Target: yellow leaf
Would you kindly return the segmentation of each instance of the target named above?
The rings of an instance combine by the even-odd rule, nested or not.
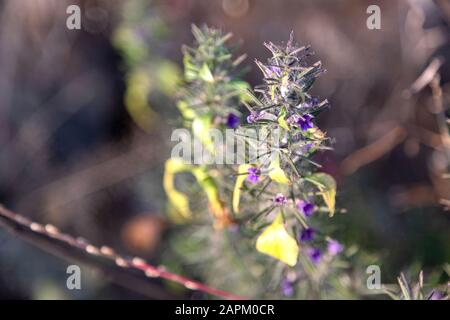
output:
[[[192,123],[192,130],[195,137],[200,140],[207,150],[213,154],[216,152],[213,139],[212,138],[210,132],[212,121],[212,117],[207,114],[197,117],[195,117]]]
[[[322,191],[322,196],[329,210],[329,214],[331,218],[334,214],[335,210],[335,202],[336,190],[334,189],[323,192]]]
[[[248,169],[252,167],[251,165],[247,164],[241,164],[238,169],[238,173],[233,193],[233,197],[232,202],[233,210],[235,213],[239,213],[239,209],[240,197],[241,189],[244,182],[247,177],[248,173]]]
[[[193,64],[192,60],[193,58],[187,53],[185,53],[183,57],[184,69],[184,76],[187,81],[192,81],[196,79],[199,71],[197,67]]]
[[[142,70],[131,72],[127,77],[127,87],[124,100],[126,108],[133,121],[144,130],[148,131],[151,127],[152,123],[155,119],[155,114],[148,102],[148,96],[152,89],[152,85],[151,80],[148,74]]]
[[[328,174],[324,173],[316,173],[307,178],[317,186],[321,193],[323,199],[328,208],[330,217],[334,215],[335,209],[336,183],[334,178]]]
[[[312,131],[313,135],[316,139],[322,140],[325,139],[326,134],[322,131],[319,129],[315,127],[316,128],[311,128],[310,130]]]
[[[209,67],[205,62],[199,72],[199,77],[205,81],[208,82],[214,82],[214,78]]]
[[[181,73],[178,65],[168,60],[162,60],[156,62],[155,71],[155,79],[156,79],[155,83],[161,91],[163,93],[168,96],[173,96],[178,89],[181,81]]]
[[[208,173],[205,167],[197,167],[192,169],[192,173],[196,179],[198,183],[206,194],[208,199],[209,204],[209,208],[212,213],[215,220],[215,227],[220,229],[229,225],[233,222],[228,210],[223,204],[220,198],[218,188],[216,183],[212,176]]]
[[[192,170],[193,175],[194,175],[198,183],[206,194],[211,207],[215,211],[221,211],[222,207],[219,197],[218,189],[212,177],[207,173],[203,167],[197,167]]]
[[[173,204],[169,201],[170,202],[167,202],[165,210],[167,215],[171,222],[172,222],[175,224],[183,224],[187,222],[188,220],[181,214],[179,209],[175,208]]]
[[[285,119],[286,115],[286,111],[284,107],[281,111],[280,115],[278,119],[278,124],[283,128],[289,131],[290,131],[289,125],[287,123]]]
[[[298,258],[299,248],[296,241],[286,230],[283,224],[281,213],[275,219],[270,226],[268,226],[258,238],[256,244],[256,249],[260,252],[266,254],[283,262],[291,266],[295,266]]]
[[[290,181],[287,177],[284,171],[281,169],[279,155],[277,155],[273,162],[270,165],[268,169],[269,169],[269,177],[274,181],[282,184],[286,184],[290,183]]]
[[[189,206],[189,201],[187,196],[183,193],[177,190],[174,185],[175,176],[177,173],[190,170],[190,166],[183,163],[181,159],[173,158],[165,161],[165,167],[163,181],[163,186],[168,198],[170,205],[172,213],[174,211],[185,219],[190,219],[192,215]]]
[[[185,119],[194,119],[196,116],[195,111],[191,108],[188,105],[185,101],[180,101],[177,103],[177,107]]]
[[[191,219],[192,215],[189,206],[189,199],[187,195],[177,190],[174,185],[175,175],[181,172],[189,172],[193,174],[201,188],[206,194],[209,204],[209,208],[215,220],[215,227],[222,228],[234,223],[228,209],[227,209],[220,198],[218,188],[212,176],[210,175],[205,167],[196,167],[183,163],[182,159],[173,158],[166,161],[163,182],[163,186],[169,201],[168,212],[176,221],[181,222],[184,220]]]

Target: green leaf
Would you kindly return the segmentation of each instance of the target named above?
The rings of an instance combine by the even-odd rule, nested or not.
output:
[[[208,82],[214,82],[214,78],[212,74],[210,69],[206,63],[205,62],[199,72],[199,77],[205,81]]]
[[[314,83],[316,79],[317,78],[313,77],[309,79],[303,84],[303,89],[302,87],[303,92],[307,92],[312,86]]]
[[[199,70],[198,69],[192,62],[192,57],[187,53],[185,53],[183,57],[184,71],[184,76],[187,81],[192,81],[196,79],[198,75]]]
[[[194,24],[191,25],[191,30],[197,42],[201,43],[202,42],[206,40],[205,36],[202,30]]]
[[[319,105],[315,107],[316,108],[309,113],[315,117],[316,117],[321,113],[326,110],[329,106],[329,104],[328,100],[323,100]]]
[[[289,131],[290,131],[289,125],[287,123],[285,119],[286,115],[286,109],[283,107],[281,110],[280,115],[278,119],[278,124],[283,128]]]
[[[128,112],[132,119],[143,129],[147,131],[149,130],[155,118],[155,114],[148,102],[148,96],[152,89],[152,83],[151,79],[146,71],[139,69],[131,71],[127,76],[127,88],[125,94],[125,105]]]
[[[248,175],[248,169],[252,167],[251,165],[247,164],[243,164],[239,166],[238,170],[238,174],[236,180],[236,182],[234,188],[232,202],[233,210],[235,213],[239,213],[239,208],[241,189],[244,183],[244,182]]]
[[[249,88],[250,90],[250,86],[247,82],[243,81],[231,81],[229,84],[230,87],[238,92],[238,96],[241,101],[246,102],[251,102],[252,100],[248,93]]]
[[[248,100],[253,102],[259,106],[262,106],[263,104],[259,98],[255,95],[251,89],[247,89],[249,90],[246,90],[245,94],[247,97],[245,101],[249,101]]]

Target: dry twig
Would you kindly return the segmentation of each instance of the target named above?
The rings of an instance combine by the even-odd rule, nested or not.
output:
[[[191,290],[197,290],[215,296],[226,299],[243,299],[243,297],[226,292],[176,274],[166,271],[164,267],[157,267],[149,264],[140,258],[129,258],[119,255],[112,249],[105,246],[97,247],[80,238],[76,238],[60,232],[54,225],[44,225],[34,222],[23,216],[9,210],[0,205],[0,225],[7,228],[24,239],[29,241],[34,245],[55,255],[64,257],[69,260],[79,261],[92,266],[100,270],[115,281],[120,284],[134,290],[153,298],[163,299],[174,298],[169,294],[163,292],[162,287],[151,281],[145,278],[160,278],[175,282]]]

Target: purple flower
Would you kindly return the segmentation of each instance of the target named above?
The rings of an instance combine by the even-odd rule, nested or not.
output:
[[[443,294],[436,290],[433,290],[430,296],[429,295],[429,300],[443,300],[444,296]]]
[[[260,172],[261,173],[259,169],[254,167],[250,167],[252,168],[248,168],[247,173],[248,171],[248,175],[246,179],[246,180],[253,184],[256,184],[259,180],[260,176]]]
[[[226,122],[227,127],[234,129],[238,127],[240,123],[240,117],[232,113],[229,113],[227,117]]]
[[[306,201],[302,200],[298,200],[296,206],[297,204],[297,208],[303,213],[305,217],[309,217],[313,214],[315,207],[315,205]]]
[[[280,76],[281,72],[281,68],[276,66],[269,66],[268,70],[269,69],[270,70],[269,75],[269,77],[273,77]]]
[[[315,235],[315,230],[312,228],[307,228],[303,230],[302,231],[300,235],[300,241],[305,242],[313,240],[313,239]]]
[[[247,123],[251,124],[255,122],[256,121],[255,118],[255,114],[251,113],[251,114],[247,116],[246,121],[247,119]]]
[[[252,113],[248,116],[247,117],[247,122],[250,124],[254,123],[259,120],[262,119],[265,113],[266,112],[263,111],[259,112],[250,112]]]
[[[286,204],[287,203],[287,199],[283,194],[279,193],[275,196],[274,201],[274,202],[277,206],[281,206]]]
[[[327,250],[330,255],[333,256],[334,256],[340,253],[344,250],[344,246],[336,240],[330,239],[332,240],[328,240]]]
[[[314,98],[308,100],[300,104],[301,107],[304,108],[310,108],[314,107],[318,105],[320,101],[318,98],[314,97]]]
[[[281,289],[282,293],[284,296],[289,297],[293,295],[294,293],[294,291],[293,282],[286,278],[282,280],[281,285]]]
[[[248,116],[247,117],[247,122],[250,124],[254,123],[258,120],[257,117],[258,119],[258,114],[254,112],[253,112]]]
[[[307,253],[310,259],[314,264],[318,264],[320,262],[322,254],[320,250],[316,248],[309,248],[307,251]]]
[[[299,127],[300,125],[301,130],[304,131],[305,131],[313,127],[313,124],[311,120],[314,117],[308,114],[304,114],[303,116],[298,118],[297,122],[296,122]]]
[[[304,145],[305,152],[309,152],[313,146],[313,145],[312,143],[308,143]]]

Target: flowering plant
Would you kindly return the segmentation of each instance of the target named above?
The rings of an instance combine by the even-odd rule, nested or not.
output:
[[[423,271],[420,271],[417,283],[412,283],[406,278],[405,274],[401,273],[397,280],[398,284],[398,288],[393,288],[388,286],[384,286],[384,292],[388,295],[395,300],[449,300],[449,290],[450,284],[447,284],[447,286],[439,288],[434,288],[425,293],[424,286],[424,278]]]
[[[310,47],[296,47],[292,33],[287,44],[280,46],[270,43],[265,44],[273,56],[265,63],[255,61],[263,74],[264,83],[253,90],[237,77],[236,67],[244,59],[232,59],[232,52],[224,45],[230,36],[206,27],[202,29],[193,26],[196,47],[184,47],[185,81],[178,104],[188,136],[192,135],[211,153],[215,154],[230,147],[214,140],[208,132],[212,129],[225,130],[231,127],[235,141],[254,151],[237,155],[236,162],[223,164],[187,163],[185,156],[171,158],[166,163],[164,185],[169,201],[169,211],[180,221],[191,221],[174,239],[174,245],[184,247],[175,251],[186,259],[199,255],[210,264],[201,268],[206,273],[227,272],[232,280],[224,276],[221,283],[215,278],[203,275],[214,284],[230,290],[244,287],[247,294],[254,296],[293,296],[301,286],[306,288],[298,297],[320,294],[323,279],[331,274],[330,270],[339,264],[337,257],[344,249],[342,244],[327,236],[327,220],[335,214],[336,183],[332,176],[320,171],[321,165],[312,159],[317,152],[330,149],[330,139],[315,125],[319,114],[329,106],[328,101],[312,96],[309,91],[317,77],[324,72],[319,61],[310,66],[307,61],[311,53]],[[191,172],[200,187],[198,191],[206,194],[209,215],[205,216],[198,209],[193,215],[188,199],[195,198],[196,190],[189,196],[175,188],[175,175],[182,172]],[[249,111],[246,122],[241,124],[239,105],[244,105]],[[269,256],[279,262],[276,274],[264,256]],[[236,264],[236,259],[248,270],[229,268],[230,263]],[[186,248],[188,239],[196,239],[198,248]],[[268,283],[255,286],[253,280],[261,276]],[[206,247],[211,248],[212,255],[196,252]],[[205,221],[205,217],[213,217],[213,229]],[[332,276],[340,276],[337,270]],[[218,260],[216,252],[222,253]],[[326,285],[327,290],[334,285]],[[351,295],[348,290],[344,296]]]
[[[293,266],[297,264],[299,252],[302,247],[312,263],[316,264],[321,260],[322,250],[317,245],[325,243],[332,255],[343,251],[343,246],[336,241],[323,236],[317,225],[312,227],[313,216],[326,212],[332,217],[335,211],[336,184],[332,176],[319,171],[322,166],[311,159],[319,151],[329,149],[329,140],[324,132],[319,129],[314,122],[316,118],[328,105],[327,99],[322,101],[310,94],[309,90],[318,76],[324,72],[319,61],[309,66],[306,59],[311,55],[310,48],[295,46],[292,33],[286,46],[278,46],[270,42],[265,44],[272,54],[267,63],[255,62],[263,74],[264,83],[255,88],[255,94],[251,93],[251,104],[243,102],[249,110],[246,128],[255,128],[263,139],[257,142],[256,148],[270,151],[259,155],[257,159],[249,159],[250,164],[244,164],[239,167],[238,175],[246,175],[246,180],[237,179],[234,194],[234,211],[239,212],[239,197],[243,188],[248,196],[244,200],[252,211],[247,211],[251,219],[260,225],[272,219],[272,223],[258,238],[256,244],[258,250]],[[256,220],[253,211],[257,203],[267,205],[259,213]],[[297,239],[287,232],[285,225],[290,227]]]

